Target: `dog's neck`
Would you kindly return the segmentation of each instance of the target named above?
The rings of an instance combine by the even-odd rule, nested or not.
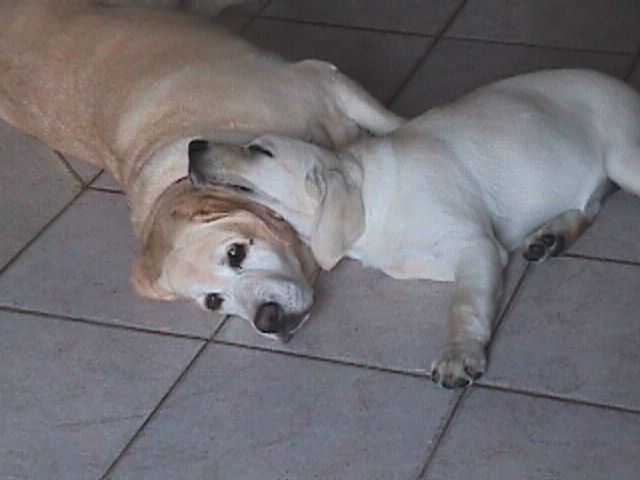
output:
[[[369,139],[355,144],[344,153],[340,155],[340,159],[346,159],[351,171],[357,168],[354,185],[359,188],[364,207],[365,219],[365,229],[361,236],[351,247],[346,256],[368,263],[366,259],[369,248],[369,242],[375,242],[384,235],[384,220],[391,204],[390,197],[398,188],[396,175],[395,156],[388,143],[377,139]],[[386,172],[385,176],[379,173]]]
[[[173,142],[160,149],[152,155],[128,186],[127,193],[132,213],[131,217],[135,235],[139,239],[145,221],[152,211],[154,204],[167,189],[176,188],[177,182],[188,177],[188,143],[195,138],[205,138],[209,141],[240,144],[250,141],[255,135],[241,132],[224,132],[209,133],[200,135],[196,134]]]

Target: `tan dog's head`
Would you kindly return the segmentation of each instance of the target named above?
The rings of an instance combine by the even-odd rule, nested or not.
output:
[[[198,189],[184,182],[168,189],[158,201],[144,228],[143,237],[143,250],[133,267],[132,281],[135,288],[141,295],[158,299],[188,298],[194,301],[202,308],[248,319],[260,333],[287,341],[306,318],[313,302],[312,286],[318,270],[309,251],[299,240],[289,225],[267,208],[222,191],[209,188]]]
[[[191,143],[189,173],[192,183],[197,186],[216,185],[234,189],[246,198],[263,204],[275,210],[294,226],[300,235],[309,243],[315,258],[323,269],[328,270],[334,267],[365,230],[365,216],[360,187],[362,174],[359,165],[340,158],[333,152],[303,141],[279,135],[263,135],[243,146],[214,143],[198,140]]]

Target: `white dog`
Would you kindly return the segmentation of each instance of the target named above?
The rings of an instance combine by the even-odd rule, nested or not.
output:
[[[486,352],[509,251],[522,247],[526,259],[536,261],[564,252],[594,219],[613,181],[629,192],[640,194],[640,97],[630,86],[592,71],[562,70],[535,73],[507,79],[477,90],[446,107],[433,109],[384,137],[365,140],[336,153],[300,141],[278,136],[261,136],[243,148],[212,143],[191,158],[190,177],[195,185],[214,184],[240,187],[248,197],[261,202],[281,213],[309,244],[321,267],[331,269],[344,255],[357,259],[396,278],[421,278],[456,282],[450,311],[448,344],[432,368],[433,380],[446,387],[465,386],[485,372]]]

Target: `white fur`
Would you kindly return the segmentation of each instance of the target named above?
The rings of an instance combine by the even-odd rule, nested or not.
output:
[[[640,96],[627,85],[595,72],[572,70],[543,71],[500,81],[475,91],[452,104],[429,111],[388,135],[362,141],[337,154],[296,140],[271,135],[253,140],[271,151],[274,158],[251,159],[250,169],[235,157],[227,158],[212,147],[209,154],[218,182],[232,183],[239,175],[257,191],[254,197],[280,212],[310,244],[320,265],[329,270],[342,256],[354,257],[397,278],[421,278],[454,281],[456,285],[449,316],[449,343],[433,367],[434,379],[446,386],[460,386],[472,381],[485,371],[485,348],[490,338],[508,252],[520,247],[530,256],[545,234],[552,234],[557,241],[534,259],[540,260],[567,248],[593,220],[612,180],[633,193],[640,194]],[[311,190],[314,178],[323,190],[329,172],[339,172],[363,205],[364,228],[359,228],[352,212],[339,211],[344,205],[327,203],[326,199],[292,203],[292,192]],[[333,213],[338,220],[324,232],[318,232],[318,221]],[[279,188],[263,188],[266,173],[279,179]],[[315,236],[331,239],[331,247],[343,250],[316,249],[314,245],[322,245]],[[355,241],[344,241],[356,233]]]

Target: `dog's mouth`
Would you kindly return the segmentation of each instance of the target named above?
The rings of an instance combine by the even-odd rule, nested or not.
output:
[[[248,182],[239,177],[223,178],[218,177],[210,178],[208,182],[211,186],[233,191],[240,194],[245,194],[250,195],[256,193],[254,187]]]
[[[268,208],[267,205],[277,203],[275,199],[265,192],[257,188],[252,184],[241,177],[233,175],[223,177],[219,176],[212,177],[208,179],[208,185],[215,188],[219,188],[230,192],[252,201],[259,203]],[[282,218],[278,213],[274,212],[273,216]]]

